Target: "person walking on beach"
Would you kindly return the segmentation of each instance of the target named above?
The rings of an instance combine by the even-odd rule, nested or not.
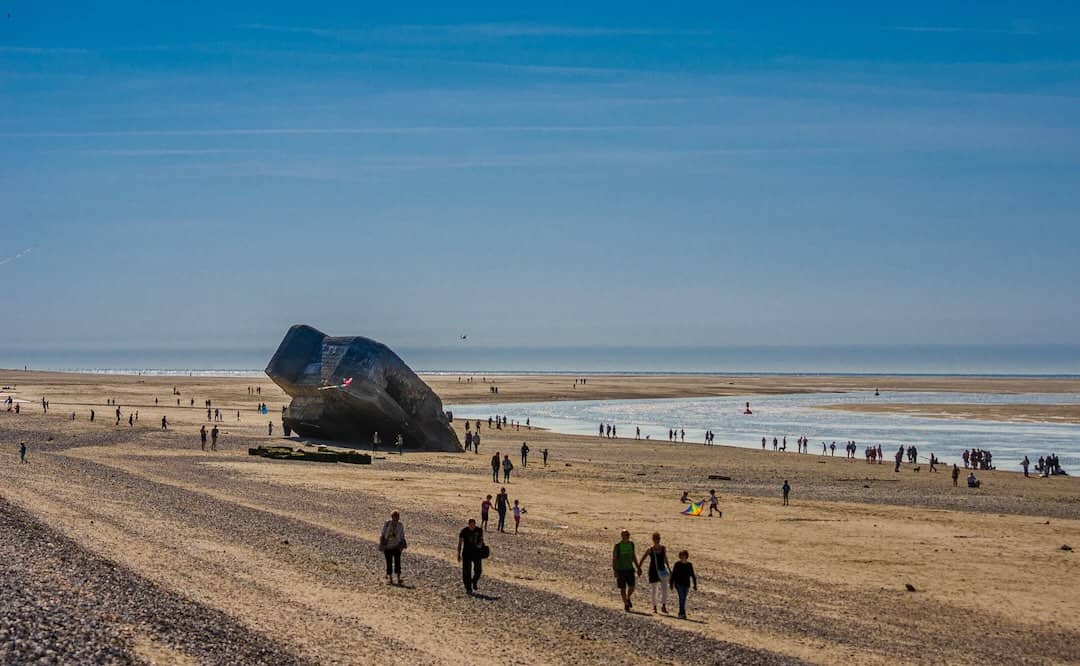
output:
[[[513,465],[509,458],[508,454],[505,455],[502,463],[503,471],[503,483],[509,483],[510,474],[513,468]]]
[[[273,422],[271,421],[269,422],[268,423],[268,436],[273,436]],[[374,453],[374,449],[373,447],[373,451]]]
[[[526,442],[523,442],[520,450],[521,454],[521,462],[523,469],[527,467],[527,460],[528,454],[530,450]]]
[[[666,553],[666,547],[661,544],[661,535],[656,531],[652,536],[652,545],[637,563],[639,571],[645,559],[649,558],[648,580],[650,584],[653,612],[657,613],[657,603],[659,596],[661,612],[667,614],[666,602],[668,598],[670,567]]]
[[[783,506],[789,506],[789,495],[791,488],[789,482],[785,478],[782,488],[783,502]]]
[[[546,448],[542,450],[542,454],[543,464],[545,468],[547,463],[548,457],[548,453],[549,453],[547,448]]]
[[[161,423],[161,430],[165,432],[168,428],[167,416],[162,416]]]
[[[385,523],[380,536],[379,548],[385,556],[387,584],[393,584],[392,575],[396,575],[398,585],[402,585],[401,568],[401,553],[407,546],[403,524],[400,520],[399,511],[395,510],[390,513],[390,519]]]
[[[473,436],[473,446],[474,454],[478,456],[480,444],[481,438],[480,433],[478,428]],[[477,427],[479,428],[479,424]]]
[[[507,492],[505,488],[502,488],[496,497],[495,502],[495,506],[499,516],[498,526],[497,528],[499,532],[505,532],[505,520],[509,505],[509,500]]]
[[[763,436],[761,441],[762,445],[762,450],[765,450],[766,448],[766,441],[767,443],[766,437]]]
[[[519,500],[515,499],[512,509],[515,524],[514,535],[518,534],[519,530],[519,526],[520,522],[522,509],[519,504]]]
[[[219,428],[215,425],[211,431],[211,451],[217,451],[217,442],[219,434]]]
[[[902,444],[898,449],[895,455],[895,465],[894,472],[899,472],[900,466],[902,462],[904,453],[904,448]]]
[[[676,590],[679,601],[679,608],[678,619],[686,619],[686,611],[685,604],[692,581],[694,591],[697,591],[697,581],[693,566],[689,561],[689,555],[688,551],[684,550],[679,552],[677,561],[672,569],[670,580],[670,586]]]
[[[207,436],[207,432],[205,426],[206,425],[202,425],[200,429],[200,447],[202,451],[206,451]]]
[[[636,585],[635,569],[637,574],[641,576],[641,568],[636,556],[634,543],[630,539],[630,532],[624,529],[621,533],[621,540],[615,544],[612,556],[612,566],[616,582],[624,604],[624,610],[628,612],[632,609],[632,596]]]
[[[26,464],[26,456],[27,448],[25,442],[20,442],[19,449],[19,454],[20,464]]]
[[[95,418],[95,412],[92,408],[90,411],[90,422],[94,422]]]
[[[710,499],[709,512],[708,516],[712,517],[714,512],[715,510],[718,517],[722,517],[722,513],[718,507],[718,497],[715,490],[712,489],[709,491],[710,495]]]
[[[469,519],[466,527],[460,531],[457,549],[457,559],[462,565],[462,578],[466,593],[471,595],[476,591],[478,582],[482,573],[482,552],[484,548],[483,531],[477,527],[475,519]]]
[[[492,479],[494,483],[498,483],[498,478],[500,463],[500,452],[497,451],[493,456],[491,460],[492,475]]]
[[[960,473],[958,466],[954,463],[951,476],[952,476],[953,486],[956,487],[958,486],[958,480]]]
[[[489,513],[492,506],[492,495],[488,494],[485,499],[481,504],[481,529],[486,531],[489,518]]]
[[[1021,465],[1023,469],[1023,473],[1025,477],[1029,477],[1029,467],[1030,463],[1029,459],[1027,455],[1025,455],[1022,461]]]

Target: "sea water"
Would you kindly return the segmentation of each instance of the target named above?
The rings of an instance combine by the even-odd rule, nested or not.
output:
[[[1017,471],[1025,454],[1034,462],[1041,455],[1057,453],[1065,469],[1080,473],[1080,424],[1023,423],[822,409],[826,405],[896,404],[903,403],[1025,404],[1080,404],[1079,394],[1031,394],[1009,395],[941,392],[897,392],[875,396],[873,392],[852,392],[779,395],[662,399],[603,400],[456,405],[448,406],[456,418],[485,419],[494,415],[505,415],[508,419],[568,434],[597,436],[600,423],[615,425],[620,438],[635,438],[635,428],[641,428],[641,437],[666,442],[669,429],[686,430],[686,444],[702,445],[706,429],[715,433],[715,444],[761,449],[761,437],[767,437],[767,450],[772,451],[772,437],[787,438],[788,455],[795,455],[796,440],[804,434],[809,440],[809,454],[822,454],[822,444],[837,443],[838,455],[843,457],[846,441],[855,440],[861,461],[865,445],[882,445],[888,465],[899,445],[915,445],[924,464],[932,452],[946,464],[960,463],[963,450],[977,448],[992,451],[995,468]],[[744,414],[746,401],[751,403],[752,415]]]

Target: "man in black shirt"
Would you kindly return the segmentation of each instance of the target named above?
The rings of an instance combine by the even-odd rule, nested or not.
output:
[[[462,563],[462,576],[465,589],[468,594],[473,594],[477,588],[477,584],[482,572],[482,563],[481,550],[484,546],[483,539],[483,531],[476,524],[475,519],[469,519],[467,527],[463,528],[459,534],[459,539],[457,549],[457,560]]]

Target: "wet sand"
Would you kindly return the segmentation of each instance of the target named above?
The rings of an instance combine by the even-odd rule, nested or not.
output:
[[[824,405],[819,408],[832,410],[877,413],[894,413],[933,418],[965,419],[1031,423],[1080,423],[1080,404],[968,404],[934,403],[904,404],[891,403],[885,404],[840,405]]]
[[[465,376],[433,375],[423,377],[446,402],[452,404],[599,399],[666,398],[778,394],[816,392],[882,392],[938,391],[1007,394],[1032,393],[1080,393],[1080,379],[1059,378],[912,376],[848,376],[806,375],[802,376],[760,375],[674,375],[666,376],[588,375],[586,384],[575,383],[575,377],[567,375],[512,375],[491,377],[475,376],[470,384]],[[498,386],[498,394],[490,393],[490,386]]]
[[[482,454],[410,453],[378,459],[370,466],[272,461],[245,455],[249,445],[288,442],[265,431],[284,399],[268,380],[127,378],[36,374],[33,382],[17,382],[25,414],[0,413],[0,503],[11,502],[7,531],[47,530],[78,550],[59,555],[119,567],[122,589],[161,589],[171,596],[162,613],[201,607],[230,627],[218,643],[149,629],[124,599],[77,601],[59,594],[57,604],[71,615],[119,619],[86,630],[86,641],[115,640],[131,660],[217,662],[263,644],[267,658],[328,663],[746,663],[1068,663],[1080,660],[1080,605],[1077,555],[1061,546],[1080,547],[1080,481],[1071,478],[1029,479],[1010,472],[981,472],[982,489],[953,488],[949,475],[834,458],[734,448],[569,436],[536,430],[483,430]],[[623,612],[610,571],[610,548],[624,526],[642,550],[657,529],[672,552],[687,548],[700,577],[700,592],[690,597],[688,622],[652,612],[646,585],[637,590],[634,613]],[[492,552],[476,599],[464,595],[454,554],[457,531],[502,484],[491,483],[489,461],[495,450],[509,450],[516,467],[507,489],[527,510],[519,535],[488,533]],[[401,509],[410,545],[404,557],[406,587],[386,586],[376,545],[379,528],[391,508]],[[199,452],[197,430],[205,422],[207,397],[226,411],[220,452]],[[678,497],[684,488],[700,499],[712,487],[719,491],[724,518],[682,517]],[[44,593],[68,585],[45,569],[17,572]],[[126,413],[139,408],[139,424],[117,426],[103,398],[116,394]],[[556,392],[525,377],[499,394]],[[256,415],[248,386],[261,386],[271,415]],[[635,377],[620,390],[614,377],[606,391],[649,392]],[[786,477],[793,487],[791,507],[780,507],[779,486]],[[36,386],[46,388],[52,413],[42,416]],[[28,441],[30,464],[17,464],[17,442]],[[525,470],[517,453],[523,440],[533,449]],[[174,383],[185,405],[193,397],[197,407],[175,407]],[[0,373],[5,386],[23,373]],[[169,415],[170,430],[160,431],[160,415]],[[2,557],[5,578],[15,565]],[[90,404],[99,418],[88,422]]]

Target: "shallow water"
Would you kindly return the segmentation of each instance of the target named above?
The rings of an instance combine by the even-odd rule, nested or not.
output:
[[[717,444],[760,449],[762,436],[767,437],[770,451],[772,437],[788,437],[788,450],[794,453],[795,439],[804,434],[809,440],[809,453],[821,454],[823,442],[837,441],[837,456],[842,456],[845,441],[854,440],[859,446],[859,457],[865,444],[881,444],[889,461],[900,444],[917,446],[921,461],[933,452],[946,464],[959,463],[964,449],[979,448],[993,452],[995,468],[1018,471],[1025,453],[1033,462],[1041,455],[1057,452],[1065,469],[1080,471],[1080,424],[1015,423],[953,418],[930,418],[898,414],[865,413],[818,409],[822,405],[884,403],[1044,404],[1080,404],[1080,394],[1029,394],[1015,395],[925,392],[898,392],[874,397],[873,392],[853,392],[705,398],[575,401],[460,405],[447,407],[457,418],[484,419],[496,414],[524,423],[528,417],[533,425],[568,434],[596,435],[600,423],[614,423],[621,438],[633,438],[636,426],[641,428],[641,436],[666,441],[668,428],[685,429],[687,442],[702,443],[706,429],[714,431]],[[750,401],[753,415],[743,414],[746,401]]]

